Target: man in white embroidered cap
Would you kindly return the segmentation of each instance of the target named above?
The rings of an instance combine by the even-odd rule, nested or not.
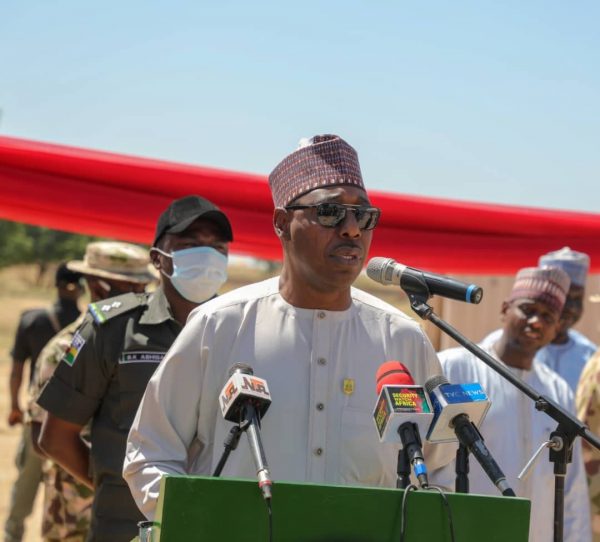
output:
[[[519,479],[518,475],[539,446],[548,439],[557,424],[550,417],[536,409],[534,403],[514,386],[464,348],[460,347],[445,350],[439,353],[445,374],[450,382],[479,382],[488,394],[491,405],[480,429],[489,450],[500,466],[517,496],[531,500],[529,542],[549,542],[553,537],[554,477],[553,466],[546,457],[540,457],[526,477]],[[523,268],[517,273],[512,291],[501,307],[502,328],[499,337],[493,343],[480,343],[481,347],[534,389],[574,413],[573,394],[566,382],[546,366],[538,361],[537,352],[551,341],[556,333],[569,286],[569,276],[562,269],[555,267]],[[592,538],[585,472],[581,452],[581,439],[577,439],[573,448],[573,457],[565,479],[564,542],[589,542]],[[480,494],[499,495],[497,490],[478,463],[471,461],[469,474],[470,492]],[[431,474],[432,482],[442,485],[452,485],[455,477],[454,463]]]
[[[573,391],[576,391],[580,376],[587,361],[599,347],[582,334],[572,327],[583,317],[583,306],[585,295],[585,288],[590,262],[588,254],[572,250],[568,246],[559,250],[542,255],[539,259],[539,266],[554,266],[563,269],[570,277],[571,283],[560,319],[558,330],[556,336],[551,343],[539,352],[538,359],[565,379]]]
[[[139,507],[150,518],[154,517],[161,477],[167,473],[211,475],[221,455],[222,444],[232,425],[218,414],[218,394],[227,379],[229,368],[242,361],[268,382],[273,404],[261,423],[264,447],[273,479],[349,485],[395,486],[397,447],[380,444],[372,418],[375,401],[375,375],[379,366],[389,360],[402,360],[417,383],[424,383],[430,376],[441,373],[440,364],[427,337],[413,320],[382,301],[351,286],[364,265],[380,214],[365,190],[356,151],[337,135],[316,136],[285,158],[268,177],[275,205],[273,224],[284,250],[281,276],[235,290],[196,309],[149,384],[130,432],[123,474]],[[230,456],[221,475],[255,479],[256,471],[246,439],[242,439],[236,452]],[[424,452],[430,469],[452,459],[441,445]]]
[[[548,345],[538,351],[536,359],[557,373],[566,380],[575,394],[580,376],[587,361],[597,349],[597,345],[573,328],[583,315],[583,303],[585,295],[585,286],[590,263],[589,255],[571,250],[568,246],[561,249],[540,256],[538,263],[540,267],[549,266],[558,267],[567,273],[571,282],[556,331],[556,335]],[[486,344],[491,344],[499,338],[502,330],[496,330],[490,334],[482,341]]]

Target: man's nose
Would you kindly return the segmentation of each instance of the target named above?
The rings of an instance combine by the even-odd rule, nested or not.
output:
[[[359,227],[355,212],[351,210],[347,210],[346,214],[344,218],[339,226],[340,230],[340,235],[344,237],[353,238],[359,238],[361,235],[361,230]]]
[[[539,315],[537,314],[532,314],[527,320],[528,324],[532,326],[538,326],[542,325],[542,322]]]

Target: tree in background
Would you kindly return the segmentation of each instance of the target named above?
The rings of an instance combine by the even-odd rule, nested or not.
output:
[[[99,239],[95,237],[75,234],[8,221],[0,220],[0,267],[24,263],[36,263],[39,267],[38,281],[43,275],[49,262],[64,261],[70,259],[82,258],[86,245],[90,242]]]

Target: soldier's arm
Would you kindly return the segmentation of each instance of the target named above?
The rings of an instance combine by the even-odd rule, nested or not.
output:
[[[102,403],[111,376],[104,365],[104,345],[98,329],[91,318],[87,318],[75,334],[67,351],[40,395],[37,403],[48,412],[42,425],[39,443],[44,452],[77,478],[91,487],[91,480],[87,470],[90,462],[90,450],[80,437],[80,431],[93,416]]]
[[[11,426],[23,422],[23,413],[20,407],[18,397],[22,382],[24,363],[13,358],[9,382],[10,395],[11,401],[11,407],[8,418],[8,424]]]
[[[83,425],[66,421],[48,413],[42,425],[39,444],[43,451],[72,475],[90,488],[94,488],[93,481],[89,474],[90,450],[80,437]]]
[[[23,413],[19,404],[19,393],[22,383],[25,361],[30,357],[31,353],[26,338],[27,328],[26,318],[22,314],[15,338],[15,342],[11,353],[12,357],[12,363],[9,384],[11,406],[8,418],[8,424],[11,426],[23,422]]]
[[[31,435],[31,442],[36,453],[44,458],[46,455],[39,445],[38,441],[40,436],[42,424],[45,418],[45,410],[38,405],[37,401],[45,385],[51,377],[62,358],[69,348],[74,334],[69,325],[68,331],[64,330],[52,339],[43,349],[38,357],[30,387],[30,397],[28,407],[28,413]]]

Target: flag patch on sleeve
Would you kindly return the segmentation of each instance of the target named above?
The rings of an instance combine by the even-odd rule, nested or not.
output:
[[[73,366],[80,351],[83,347],[86,341],[80,334],[78,330],[73,337],[71,344],[64,356],[63,359],[69,366]]]

